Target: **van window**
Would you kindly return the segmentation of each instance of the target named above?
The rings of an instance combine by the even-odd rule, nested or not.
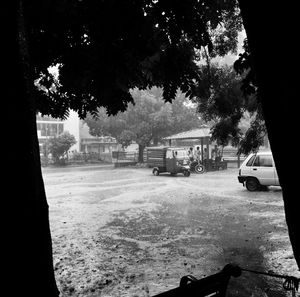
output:
[[[171,150],[167,150],[166,154],[166,158],[170,159],[173,158],[173,151]]]
[[[266,167],[273,167],[273,159],[271,155],[258,155],[253,164],[253,166]]]
[[[252,166],[252,164],[256,156],[257,155],[253,155],[248,161],[246,164],[246,166]]]
[[[187,154],[186,150],[177,150],[177,158],[180,159],[186,159],[188,157]]]

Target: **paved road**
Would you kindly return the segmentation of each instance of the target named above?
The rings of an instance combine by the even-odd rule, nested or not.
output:
[[[62,296],[103,296],[149,296],[177,286],[181,276],[191,274],[197,277],[203,277],[216,272],[229,262],[235,262],[242,266],[266,271],[271,269],[279,273],[297,274],[295,263],[288,238],[283,212],[282,193],[280,187],[273,187],[264,192],[248,192],[237,180],[237,169],[231,169],[186,177],[165,175],[153,176],[150,169],[100,167],[80,168],[43,170],[46,189],[50,211],[50,219],[53,242],[55,269]],[[243,276],[231,282],[229,296],[274,296],[274,292],[279,296],[286,296],[281,289],[281,282],[244,274]]]

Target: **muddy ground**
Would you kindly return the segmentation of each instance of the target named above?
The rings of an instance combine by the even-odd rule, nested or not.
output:
[[[76,168],[43,169],[43,173],[50,211],[50,223],[52,235],[55,273],[61,296],[112,297],[125,296],[140,297],[151,296],[178,286],[181,277],[188,274],[201,278],[217,272],[228,263],[236,263],[240,266],[261,271],[271,271],[282,274],[289,274],[300,277],[291,249],[284,217],[281,187],[271,187],[268,191],[249,193],[237,180],[237,169],[231,169],[199,175],[193,174],[189,177],[164,175],[153,176],[148,168],[126,168],[96,167]],[[283,290],[281,280],[244,272],[239,278],[230,280],[227,296],[291,296]]]

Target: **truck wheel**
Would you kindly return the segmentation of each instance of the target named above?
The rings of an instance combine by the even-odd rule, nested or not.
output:
[[[189,177],[190,175],[190,171],[189,170],[185,170],[183,173],[185,177]]]
[[[195,166],[195,171],[197,174],[201,174],[204,173],[204,166],[199,164]]]
[[[247,177],[246,183],[246,187],[248,191],[257,191],[260,187],[260,185],[257,179],[255,178],[250,178],[252,177],[248,178]]]
[[[154,174],[152,175],[158,176],[159,174],[159,170],[156,168],[154,168],[152,173]]]

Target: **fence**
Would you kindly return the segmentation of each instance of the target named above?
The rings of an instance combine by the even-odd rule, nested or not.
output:
[[[227,166],[230,168],[238,168],[245,159],[246,157],[247,156],[243,155],[238,156],[237,153],[237,149],[235,148],[224,148],[222,158],[223,156],[223,160],[227,162]]]
[[[134,151],[130,152],[126,151],[113,151],[112,154],[112,161],[116,167],[124,166],[129,165],[134,165],[138,163],[138,152]],[[247,157],[244,155],[237,156],[237,149],[233,148],[229,148],[228,150],[227,148],[223,150],[223,160],[226,161],[228,169],[229,168],[238,168],[245,159]],[[147,149],[145,149],[143,153],[143,156],[144,162],[147,162]]]
[[[138,153],[136,152],[117,151],[113,151],[112,154],[112,162],[114,163],[115,167],[118,167],[130,165],[134,165],[138,163]]]
[[[41,164],[44,168],[44,166],[55,165],[71,165],[91,163],[111,163],[112,161],[111,154],[109,153],[104,154],[103,152],[100,156],[98,153],[90,152],[91,153],[80,152],[82,153],[75,152],[77,153],[70,154],[63,157],[56,161],[51,157],[49,157],[41,156]]]

